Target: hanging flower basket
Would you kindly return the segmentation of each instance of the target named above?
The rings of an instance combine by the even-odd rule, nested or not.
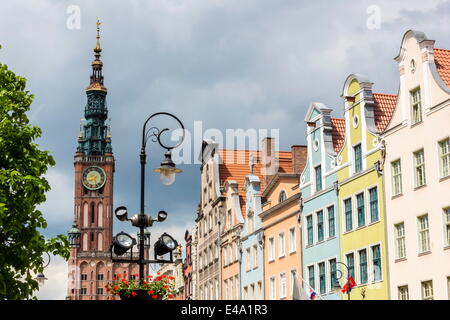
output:
[[[155,295],[148,293],[152,291],[150,291],[142,289],[136,289],[138,290],[133,290],[129,292],[126,291],[128,290],[121,290],[119,293],[121,300],[162,300],[163,297],[159,295]]]
[[[173,299],[176,293],[175,286],[175,278],[171,276],[162,275],[158,272],[157,277],[149,276],[147,280],[137,280],[138,274],[135,274],[135,280],[126,280],[126,274],[123,275],[119,274],[112,283],[109,283],[106,287],[107,292],[120,296],[121,300],[166,300]]]

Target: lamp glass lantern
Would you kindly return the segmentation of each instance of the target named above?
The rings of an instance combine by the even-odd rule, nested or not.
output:
[[[155,169],[154,168],[154,172],[160,173],[160,180],[163,184],[168,186],[169,185],[173,184],[175,182],[176,174],[180,173],[183,171],[181,169],[177,168],[171,157],[171,152],[169,151],[165,153],[165,158],[161,163],[160,167]]]
[[[80,238],[81,234],[81,233],[77,226],[76,221],[74,221],[72,227],[69,231],[68,233],[68,237],[70,242],[70,247],[75,248],[79,247],[79,243],[78,239]]]

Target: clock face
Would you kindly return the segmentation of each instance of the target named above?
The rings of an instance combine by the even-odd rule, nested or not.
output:
[[[82,182],[85,187],[90,190],[97,190],[104,186],[104,185],[106,181],[106,175],[103,169],[99,167],[93,166],[87,168],[83,171],[82,178]]]

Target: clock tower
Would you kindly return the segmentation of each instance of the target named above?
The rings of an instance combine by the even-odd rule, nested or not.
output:
[[[111,262],[109,248],[112,242],[113,222],[113,183],[115,167],[115,161],[112,151],[110,130],[106,122],[108,115],[106,100],[107,90],[105,86],[102,72],[103,64],[100,58],[102,50],[100,46],[100,21],[97,19],[97,30],[96,45],[94,49],[95,58],[92,63],[92,72],[89,85],[86,89],[87,101],[84,111],[78,143],[74,159],[75,177],[74,212],[74,223],[81,232],[77,247],[72,247],[69,260],[68,285],[67,299],[74,300],[98,300],[115,299],[106,292],[106,285],[119,273],[132,277],[137,270],[136,266],[125,264],[116,264]]]

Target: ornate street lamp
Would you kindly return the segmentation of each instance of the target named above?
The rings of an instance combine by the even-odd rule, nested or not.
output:
[[[337,294],[339,294],[340,293],[342,288],[339,282],[339,279],[343,279],[344,277],[344,273],[336,268],[336,274],[338,271],[340,275],[339,277],[336,275],[335,283],[333,285],[333,291]],[[347,274],[346,281],[347,279],[347,284],[350,285],[350,275],[348,266],[345,263],[341,262],[337,262],[335,263],[340,264],[345,267],[346,271],[346,276]],[[348,296],[348,300],[350,300],[350,292],[349,290],[347,294]]]
[[[44,274],[43,272],[39,272],[34,279],[35,280],[38,282],[39,286],[43,286],[46,280],[48,280]],[[44,252],[46,253],[48,257],[48,261],[43,267],[44,270],[50,263],[50,259],[51,260],[50,256],[48,252]]]
[[[154,222],[163,222],[167,217],[167,212],[163,211],[159,212],[156,219],[144,213],[145,193],[145,182],[146,146],[148,141],[151,137],[152,142],[157,142],[162,148],[166,149],[165,158],[161,163],[159,168],[154,169],[154,171],[160,173],[160,180],[165,185],[170,185],[174,183],[177,174],[183,171],[177,168],[171,157],[171,151],[179,146],[183,143],[185,135],[185,128],[181,121],[175,116],[166,112],[159,112],[148,117],[144,124],[142,132],[142,142],[140,155],[141,173],[140,206],[140,212],[128,219],[128,211],[126,207],[122,206],[117,208],[115,212],[116,217],[121,221],[130,221],[132,225],[139,228],[138,238],[139,252],[139,259],[133,259],[133,253],[132,249],[136,242],[131,236],[123,233],[116,235],[110,249],[112,262],[135,263],[139,264],[139,276],[142,281],[144,278],[144,265],[152,263],[173,263],[172,252],[176,247],[177,243],[172,237],[165,233],[155,244],[155,260],[148,260],[144,259],[144,251],[150,247],[150,232],[146,229],[152,226]],[[173,146],[168,146],[161,141],[162,134],[168,132],[168,128],[161,129],[153,127],[147,130],[147,125],[151,119],[157,116],[167,116],[176,120],[182,130],[182,135],[178,143]],[[122,255],[131,249],[130,259],[122,258],[118,259],[113,257],[113,251],[118,255]],[[161,256],[170,253],[170,260],[157,259],[157,256]]]

